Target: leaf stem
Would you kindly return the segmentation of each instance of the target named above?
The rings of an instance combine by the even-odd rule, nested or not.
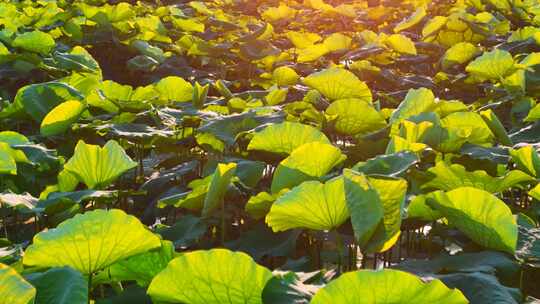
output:
[[[91,295],[92,279],[93,275],[94,274],[90,273],[88,279],[88,294],[87,303],[90,304],[91,300]]]
[[[2,225],[4,229],[5,238],[8,240],[9,240],[9,237],[7,227],[7,218],[4,212],[6,210],[2,208],[4,207],[3,206],[0,202],[0,212],[2,216]]]
[[[224,246],[225,242],[226,233],[225,229],[225,212],[224,199],[221,199],[220,203],[221,207],[221,245]]]
[[[341,273],[343,269],[344,253],[344,249],[343,251],[344,244],[343,239],[339,232],[336,230],[335,229],[336,248],[337,246],[338,254],[338,272]]]

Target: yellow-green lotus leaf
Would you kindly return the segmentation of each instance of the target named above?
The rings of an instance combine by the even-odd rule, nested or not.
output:
[[[92,274],[120,260],[161,246],[160,238],[151,232],[135,217],[127,214],[123,211],[118,209],[106,210],[97,209],[83,214],[78,214],[74,217],[63,222],[55,228],[38,233],[33,239],[33,243],[25,251],[23,259],[23,265],[41,267],[56,267],[69,266],[87,275]]]
[[[527,116],[523,121],[532,122],[539,120],[540,120],[540,104],[538,104],[530,110]]]
[[[289,229],[302,228],[317,230],[331,230],[336,228],[346,221],[349,216],[345,196],[344,182],[343,178],[339,177],[331,180],[323,184],[317,181],[306,181],[282,195],[273,203],[269,213],[266,216],[266,223],[271,227],[274,232],[284,231]]]
[[[117,178],[125,172],[137,166],[137,163],[132,160],[126,153],[122,147],[115,140],[110,140],[102,147],[95,145],[86,144],[84,141],[80,140],[75,148],[74,154],[70,160],[65,164],[64,169],[77,177],[80,181],[85,183],[89,189],[99,189],[107,187],[110,183],[114,182]]]
[[[528,195],[535,199],[540,201],[540,184],[537,184],[535,187],[528,192]]]
[[[423,7],[419,7],[412,15],[407,18],[403,20],[394,27],[394,33],[398,33],[402,31],[410,28],[416,25],[421,22],[423,18],[428,15],[427,14],[426,9]]]
[[[314,127],[294,122],[284,122],[282,123],[269,125],[259,132],[255,133],[248,146],[247,150],[253,150],[271,152],[281,154],[289,154],[301,145],[312,142],[319,142],[327,144],[331,144],[326,135]]]
[[[261,15],[261,16],[265,21],[272,22],[278,21],[282,19],[286,19],[289,20],[295,17],[297,10],[293,9],[286,5],[287,4],[282,3],[277,7],[271,7],[265,10]]]
[[[323,44],[329,52],[344,50],[349,50],[352,44],[352,38],[343,34],[339,33],[334,33],[329,36],[323,41]]]
[[[372,95],[370,90],[367,85],[356,77],[356,75],[349,71],[342,68],[334,67],[310,75],[303,80],[304,84],[312,88],[317,90],[326,97],[331,100],[334,100],[350,98],[357,98],[368,102],[372,102]]]
[[[512,56],[508,51],[496,49],[485,53],[467,65],[466,70],[467,72],[481,80],[500,80],[512,73],[514,70],[514,60]]]
[[[445,70],[453,65],[466,63],[472,59],[479,51],[477,47],[471,43],[467,42],[461,42],[454,45],[445,52],[442,59],[442,66]]]
[[[324,56],[330,52],[325,45],[321,43],[322,44],[317,44],[311,45],[301,49],[296,50],[297,58],[297,62],[300,63],[305,63],[315,61]]]
[[[281,162],[274,173],[271,186],[271,192],[276,193],[286,188],[291,188],[305,181],[318,179],[329,173],[333,168],[344,161],[347,157],[338,148],[332,145],[319,142],[311,142],[303,145],[294,150],[289,156]]]
[[[403,120],[415,115],[430,111],[435,105],[435,97],[432,91],[426,88],[421,88],[417,89],[410,89],[404,99],[393,113],[389,121],[393,124],[400,122]]]
[[[170,76],[160,80],[155,86],[155,89],[159,92],[160,96],[160,100],[163,102],[184,102],[191,101],[193,96],[193,86],[188,82],[180,77],[174,76]]]
[[[349,304],[370,304],[374,303],[381,304],[430,304],[434,303],[443,304],[465,304],[469,303],[463,294],[458,289],[450,289],[438,279],[433,280],[428,283],[423,282],[420,278],[406,272],[390,269],[378,270],[380,271],[366,270],[362,270],[343,274],[339,278],[332,281],[317,292],[310,303],[313,304],[326,304],[330,303]]]
[[[255,263],[251,257],[241,252],[234,252],[224,249],[213,249],[211,250],[201,250],[185,253],[172,260],[165,269],[152,280],[147,292],[155,302],[203,304],[220,304],[224,303],[237,304],[262,304],[262,292],[266,284],[272,277],[271,271],[266,268]]]
[[[232,178],[236,170],[237,164],[235,163],[231,163],[227,164],[218,164],[216,169],[211,179],[208,187],[208,191],[205,197],[203,206],[202,215],[205,216],[209,215],[212,211],[216,209],[222,202]]]
[[[478,113],[472,112],[455,112],[441,119],[441,125],[449,134],[443,137],[442,147],[443,146],[448,143],[452,147],[453,138],[459,138],[464,142],[482,145],[491,144],[494,140],[494,135],[489,127]]]
[[[307,32],[302,32],[290,31],[285,34],[285,35],[297,49],[301,49],[306,48],[322,40],[321,36],[315,33]]]
[[[409,55],[417,55],[417,51],[414,43],[411,39],[406,36],[399,34],[393,34],[391,35],[385,39],[385,44],[396,52]]]
[[[378,130],[386,126],[386,121],[383,115],[378,111],[369,103],[363,100],[350,98],[352,99],[342,99],[334,101],[326,110],[326,114],[335,118],[334,123],[334,127],[336,131],[342,134],[349,135],[363,134]]]
[[[14,47],[18,47],[24,50],[42,54],[44,55],[49,53],[55,46],[55,42],[53,38],[50,34],[37,30],[36,31],[26,32],[19,35],[13,40],[12,44]]]
[[[513,254],[516,248],[518,235],[518,230],[517,223],[509,207],[502,201],[494,195],[486,191],[471,187],[460,187],[445,193],[442,193],[433,199],[428,200],[428,204],[440,212],[448,220],[450,224],[456,227],[474,241],[479,244],[487,248],[503,251]]]
[[[461,187],[469,186],[485,190],[492,193],[502,192],[523,182],[529,182],[534,180],[534,178],[519,170],[514,170],[508,171],[504,176],[498,177],[489,176],[486,171],[480,170],[470,172],[465,169],[465,167],[459,164],[454,164],[448,165],[442,161],[438,161],[436,165],[428,170],[429,174],[433,174],[434,178],[428,182],[422,185],[422,188],[427,189],[431,188],[440,190],[449,191]]]
[[[295,70],[290,67],[286,66],[276,68],[273,72],[272,77],[278,86],[286,86],[295,85],[298,81],[300,77],[296,72]]]
[[[85,106],[82,102],[75,100],[70,100],[60,104],[51,110],[45,117],[41,123],[40,131],[43,136],[50,136],[57,135],[61,134],[65,132],[70,128],[73,123],[77,121],[80,115],[84,110]]]
[[[521,170],[535,177],[540,177],[540,157],[534,147],[529,145],[516,149],[511,149],[510,153],[512,160],[517,166]]]
[[[0,263],[0,302],[8,304],[29,304],[34,302],[34,298],[36,294],[36,289],[29,283],[22,278],[15,270],[8,266],[4,264]]]

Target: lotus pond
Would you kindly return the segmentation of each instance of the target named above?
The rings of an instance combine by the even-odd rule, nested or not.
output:
[[[375,304],[466,304],[539,303],[540,293],[540,68],[540,2],[536,0],[166,0],[129,1],[111,0],[0,0],[0,304],[157,303],[213,304]]]

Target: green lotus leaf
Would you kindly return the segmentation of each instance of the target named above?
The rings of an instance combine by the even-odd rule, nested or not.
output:
[[[109,211],[99,209],[76,215],[76,216],[63,222],[56,228],[41,232],[34,237],[33,242],[25,251],[23,259],[24,266],[55,267],[68,266],[77,270],[86,275],[90,275],[113,264],[118,261],[161,246],[159,238],[151,232],[135,217],[127,214],[123,210],[113,209]]]
[[[69,85],[59,82],[47,82],[49,83],[33,84],[23,87],[17,91],[14,102],[15,106],[23,110],[38,123],[41,123],[43,119],[53,108],[62,103],[69,100],[82,100],[82,94]]]
[[[384,216],[384,209],[379,195],[377,191],[369,182],[368,178],[362,174],[358,174],[351,170],[346,169],[343,174],[344,178],[344,186],[347,206],[350,213],[354,234],[358,242],[362,247],[366,245],[377,229]]]
[[[160,95],[160,100],[167,102],[187,102],[192,100],[193,92],[193,87],[190,83],[183,79],[179,77],[175,76],[170,76],[160,80],[155,86]]]
[[[54,192],[46,194],[46,198],[39,201],[37,205],[38,210],[44,210],[46,214],[50,215],[65,211],[66,208],[79,204],[83,204],[90,201],[99,202],[111,202],[118,199],[118,191],[89,190],[78,190],[80,191],[68,192]]]
[[[287,303],[308,304],[310,300],[319,288],[317,285],[306,284],[298,274],[292,271],[282,272],[278,274],[274,274],[274,276],[267,284],[263,292],[263,303]]]
[[[508,287],[500,283],[498,279],[494,275],[484,272],[473,272],[469,270],[464,272],[459,272],[435,276],[440,279],[443,283],[449,287],[459,289],[467,298],[472,303],[520,303],[522,296],[518,289]]]
[[[286,86],[295,85],[298,81],[300,77],[296,72],[295,70],[290,67],[286,66],[282,66],[275,69],[272,74],[272,77],[278,86]]]
[[[62,267],[60,268],[54,268],[42,273],[32,273],[27,276],[26,277],[31,284],[34,285],[37,290],[36,303],[51,304],[55,304],[88,303],[88,283],[86,278],[79,272],[68,267]]]
[[[3,131],[1,132],[0,133],[0,142],[3,142],[9,144],[10,146],[17,145],[22,145],[29,144],[30,142],[27,137],[17,132],[13,131]]]
[[[404,261],[397,266],[398,269],[421,275],[432,276],[443,273],[462,272],[485,272],[491,274],[495,274],[499,277],[504,280],[508,279],[512,280],[520,271],[520,266],[513,258],[505,253],[496,251],[481,251],[479,252],[468,252],[451,255],[447,253],[443,253],[433,258],[427,259],[412,259]]]
[[[80,46],[76,46],[69,52],[54,52],[52,55],[56,62],[55,63],[56,67],[60,69],[76,71],[80,72],[85,73],[85,76],[92,74],[87,81],[91,82],[95,79],[102,80],[102,72],[98,63],[87,50]]]
[[[274,232],[284,231],[289,229],[302,228],[317,230],[331,230],[336,228],[346,221],[349,215],[345,198],[344,179],[339,177],[323,183],[316,181],[307,181],[303,183],[282,195],[275,201],[266,217],[266,223],[271,227]]]
[[[529,145],[516,150],[511,150],[510,153],[513,162],[517,165],[518,169],[522,170],[522,171],[535,177],[540,177],[540,158],[536,150],[531,146]]]
[[[85,105],[79,101],[75,100],[71,100],[62,103],[51,110],[45,117],[41,123],[40,133],[44,136],[51,136],[61,134],[68,130],[73,123],[77,121],[80,115],[85,109]]]
[[[467,65],[466,70],[468,72],[472,75],[482,80],[500,80],[509,75],[514,69],[514,60],[512,56],[508,51],[496,49],[490,52],[485,53]]]
[[[432,91],[428,89],[424,88],[414,89],[409,90],[405,98],[393,113],[390,119],[390,123],[394,124],[406,119],[412,116],[420,114],[428,111],[435,106],[435,97]]]
[[[206,176],[206,175],[210,175],[215,172],[215,168],[216,169],[219,162],[224,163],[236,163],[237,167],[234,174],[243,185],[250,188],[255,188],[258,184],[262,177],[266,167],[266,163],[261,161],[255,161],[241,158],[231,157],[225,157],[219,160],[210,160],[206,163],[202,174]]]
[[[394,176],[398,176],[404,173],[412,166],[419,162],[418,156],[415,153],[406,151],[393,154],[381,155],[375,157],[364,162],[360,162],[353,166],[353,170],[369,175],[374,174],[381,175]]]
[[[36,294],[35,288],[21,277],[15,270],[8,266],[4,264],[0,263],[0,295],[2,303],[19,304],[29,304],[34,302],[34,298]]]
[[[244,113],[230,115],[213,117],[210,121],[202,126],[197,130],[201,133],[210,133],[225,143],[227,147],[234,146],[240,134],[249,132],[259,128],[260,127],[267,124],[269,125],[273,123],[282,122],[283,120],[281,116],[275,114],[272,110],[268,109],[266,111],[263,109],[254,109],[243,112]]]
[[[45,33],[38,30],[34,31],[28,32],[18,35],[13,41],[12,46],[20,48],[24,50],[42,54],[44,55],[49,53],[55,46],[55,42],[52,36],[46,33]]]
[[[161,247],[157,249],[145,252],[119,261],[100,272],[94,277],[92,283],[95,284],[100,284],[109,282],[130,281],[136,281],[141,286],[148,286],[154,277],[166,267],[167,265],[174,257],[175,252],[173,243],[169,241],[161,241]]]
[[[229,185],[237,167],[237,163],[230,163],[228,164],[218,164],[218,165],[211,179],[208,187],[208,191],[206,195],[204,200],[202,214],[204,218],[221,205]]]
[[[248,146],[247,150],[256,150],[284,154],[289,154],[294,150],[304,144],[315,142],[319,142],[325,144],[330,144],[330,142],[326,135],[314,127],[294,122],[285,122],[278,124],[273,124],[266,127],[260,132],[255,133]]]
[[[331,171],[336,166],[344,161],[346,157],[338,148],[332,145],[319,142],[311,142],[303,145],[294,150],[290,155],[279,164],[273,176],[271,187],[271,192],[276,193],[286,188],[292,188],[307,180],[316,180],[322,177]]]
[[[158,207],[161,208],[171,205],[192,210],[199,210],[203,208],[204,202],[211,180],[214,175],[213,174],[202,179],[198,179],[191,181],[187,186],[192,189],[191,191],[168,195],[162,198],[158,202]]]
[[[334,123],[334,127],[336,131],[342,134],[349,135],[363,134],[378,130],[386,126],[386,121],[383,115],[378,111],[369,103],[359,99],[341,99],[333,102],[326,110],[326,114],[335,117]]]
[[[437,197],[428,201],[429,205],[442,213],[442,215],[448,219],[449,223],[456,227],[477,243],[485,247],[506,252],[513,254],[516,248],[518,233],[517,223],[508,206],[502,201],[492,194],[486,191],[470,187],[460,187],[437,196]]]
[[[398,178],[386,177],[373,177],[367,178],[364,174],[359,174],[351,170],[344,170],[345,185],[345,190],[348,208],[351,215],[351,221],[356,238],[361,248],[366,252],[382,252],[387,250],[393,246],[397,240],[400,234],[400,229],[405,200],[406,191],[408,186],[406,180]]]
[[[9,143],[0,141],[0,174],[4,174],[17,175],[17,163],[19,162],[31,164],[33,162],[28,159],[24,151],[17,149],[12,148]]]
[[[426,9],[423,7],[419,7],[412,15],[398,23],[394,28],[394,33],[398,33],[405,30],[410,28],[413,27],[421,22],[427,15]]]
[[[423,190],[431,188],[440,190],[449,191],[461,187],[472,187],[485,190],[492,193],[496,193],[504,191],[521,183],[534,181],[535,179],[521,171],[517,170],[508,171],[504,176],[498,177],[489,176],[486,171],[480,170],[469,172],[464,166],[457,164],[448,165],[442,161],[438,161],[436,165],[428,170],[428,172],[434,175],[434,178],[428,182],[422,185]]]
[[[80,181],[85,183],[89,189],[101,189],[106,187],[117,179],[121,175],[128,170],[137,166],[137,163],[131,160],[120,145],[114,140],[108,141],[103,147],[87,144],[80,139],[75,148],[74,154],[70,160],[65,164],[64,169],[76,176]]]
[[[446,51],[442,58],[442,66],[445,70],[457,64],[463,64],[468,62],[480,51],[477,47],[471,43],[467,42],[461,42],[454,45]]]
[[[275,233],[263,222],[259,222],[248,231],[242,232],[237,239],[226,243],[227,248],[231,250],[244,252],[251,256],[256,261],[263,260],[269,257],[287,257],[294,253],[297,247],[297,240],[302,233],[302,230],[298,229],[290,230],[286,232]]]
[[[208,222],[201,218],[191,215],[183,215],[177,222],[171,226],[161,225],[157,227],[156,232],[158,233],[165,239],[173,242],[175,247],[179,248],[183,248],[188,247],[197,242],[200,238],[204,236],[208,229]]]
[[[484,121],[501,144],[508,146],[512,146],[513,144],[507,133],[505,128],[502,123],[494,112],[490,109],[480,112],[480,114]]]
[[[414,196],[410,201],[407,207],[407,218],[419,219],[426,221],[435,221],[443,217],[440,212],[430,207],[427,203],[427,199],[433,199],[442,192],[440,191],[436,191],[427,194]]]
[[[355,98],[363,100],[369,103],[372,101],[372,97],[371,92],[367,85],[356,77],[356,75],[349,71],[342,68],[331,68],[318,72],[314,73],[306,77],[303,81],[305,85],[317,90],[326,97],[331,100],[335,100],[351,98]]]
[[[399,136],[392,136],[389,142],[385,152],[387,154],[393,154],[401,152],[408,151],[418,153],[429,147],[425,144],[421,143],[417,143],[403,138]]]
[[[266,284],[273,274],[266,268],[255,263],[252,258],[244,253],[231,251],[224,249],[213,249],[205,251],[201,250],[186,253],[172,260],[165,269],[153,279],[148,289],[148,294],[152,297],[153,301],[179,303],[204,304],[219,304],[223,303],[240,304],[262,304],[262,292]]]
[[[536,226],[535,221],[525,215],[520,213],[518,217],[519,232],[518,243],[515,256],[521,263],[529,263],[529,265],[534,265],[540,262],[540,228]]]
[[[409,273],[397,270],[387,269],[376,271],[364,270],[346,273],[331,282],[317,292],[310,303],[315,304],[337,303],[344,304],[360,304],[367,303],[394,304],[417,303],[466,304],[469,302],[460,291],[456,289],[450,289],[446,286],[441,281],[436,279],[426,283],[419,278]]]
[[[399,34],[392,34],[385,39],[385,44],[396,52],[409,55],[417,55],[417,51],[414,43],[409,37]]]

